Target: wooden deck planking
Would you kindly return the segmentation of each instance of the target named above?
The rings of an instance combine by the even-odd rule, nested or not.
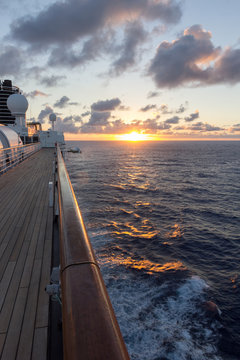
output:
[[[7,226],[3,225],[8,221],[11,225],[10,219],[14,218],[15,214],[21,207],[19,203],[20,201],[24,202],[26,198],[26,194],[28,193],[29,189],[29,184],[26,180],[26,170],[24,167],[24,171],[21,171],[25,174],[21,178],[17,177],[15,186],[13,187],[10,185],[15,181],[11,177],[6,185],[0,184],[2,191],[5,191],[5,199],[4,194],[0,194],[2,205],[5,210],[4,214],[0,221],[0,228],[5,230],[6,231],[8,230]],[[19,174],[19,170],[23,169],[19,166],[18,166],[2,176],[1,179],[8,176],[10,172],[11,176],[15,169]],[[32,179],[32,186],[34,186],[35,181],[37,174],[37,169],[33,169],[33,171],[31,175]]]
[[[6,270],[4,273],[2,280],[0,284],[0,309],[1,309],[4,302],[5,297],[8,289],[9,284],[11,280],[16,263],[14,262],[9,262],[7,266]]]
[[[12,220],[11,226],[7,228],[7,232],[4,236],[4,242],[8,244],[2,256],[0,264],[0,275],[3,271],[5,265],[6,266],[8,260],[15,248],[15,253],[18,249],[18,247],[14,248],[18,239],[17,245],[21,245],[20,239],[26,239],[26,233],[28,234],[33,228],[34,224],[33,220],[37,210],[38,210],[38,203],[36,200],[36,193],[31,197],[25,195],[25,202],[17,204],[19,207],[17,215]],[[39,185],[37,195],[41,196],[42,185],[38,184]],[[29,187],[29,191],[28,194],[31,194],[36,188]],[[11,259],[12,261],[15,259],[13,255]],[[9,225],[5,224],[6,228]],[[21,196],[21,194],[18,195]]]
[[[12,195],[12,201],[7,204],[2,204],[2,208],[4,209],[4,213],[9,213],[7,221],[4,223],[0,224],[0,229],[2,229],[1,234],[1,238],[3,243],[9,243],[9,239],[12,235],[12,233],[21,230],[23,223],[26,223],[26,214],[29,209],[29,206],[36,201],[35,197],[37,196],[35,192],[30,200],[28,194],[34,191],[38,185],[40,187],[39,180],[37,183],[34,177],[32,179],[32,183],[25,186],[26,180],[22,187],[22,191]],[[15,197],[16,203],[13,202]],[[3,256],[6,258],[6,255]]]
[[[3,279],[0,283],[0,293],[2,301],[0,316],[0,355],[2,349],[2,359],[45,359],[47,352],[47,335],[49,300],[44,290],[49,281],[50,275],[52,239],[52,225],[53,217],[52,210],[48,205],[48,182],[52,180],[53,149],[43,149],[7,173],[0,177],[0,200],[3,195],[3,201],[0,205],[0,216],[1,220],[0,235],[0,252],[0,275]],[[4,188],[8,194],[4,193]]]

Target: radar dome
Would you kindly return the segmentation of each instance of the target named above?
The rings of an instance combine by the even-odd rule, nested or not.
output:
[[[19,114],[20,115],[24,115],[26,112],[28,108],[28,102],[25,96],[21,94],[13,94],[9,96],[7,100],[7,105],[12,114],[15,115]]]
[[[50,121],[52,122],[56,121],[56,114],[55,113],[51,113],[49,116]]]

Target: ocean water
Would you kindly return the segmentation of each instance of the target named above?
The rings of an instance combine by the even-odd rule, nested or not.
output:
[[[235,360],[240,359],[240,161],[240,142],[212,142],[69,142],[68,146],[80,146],[82,154],[67,153],[66,162],[72,184],[114,308],[130,355],[132,360]],[[212,303],[217,305],[217,311],[213,312],[209,308]]]

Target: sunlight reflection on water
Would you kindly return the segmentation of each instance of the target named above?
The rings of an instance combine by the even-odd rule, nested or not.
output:
[[[112,256],[107,257],[102,254],[99,259],[100,265],[102,265],[108,263],[119,265],[122,265],[128,268],[145,271],[148,274],[160,273],[170,271],[175,271],[179,270],[183,271],[188,269],[183,265],[183,263],[179,261],[172,262],[168,262],[164,264],[156,263],[146,259],[144,260],[137,260],[130,257],[124,257],[121,255],[117,255],[117,257],[114,253]]]

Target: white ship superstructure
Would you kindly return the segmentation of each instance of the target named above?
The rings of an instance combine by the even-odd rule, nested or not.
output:
[[[28,108],[28,102],[25,96],[21,92],[18,87],[12,86],[11,80],[5,80],[0,83],[0,124],[2,124],[0,134],[7,133],[13,137],[14,131],[17,135],[18,139],[18,144],[24,145],[34,143],[40,142],[42,147],[55,147],[57,142],[63,150],[65,144],[63,132],[54,131],[54,123],[56,120],[56,115],[52,113],[50,116],[50,120],[52,123],[52,127],[46,131],[42,130],[41,122],[32,122],[28,123],[26,120],[26,112]],[[4,135],[0,135],[1,147],[12,146],[9,141],[1,141],[4,139]],[[7,126],[9,130],[5,130]]]

